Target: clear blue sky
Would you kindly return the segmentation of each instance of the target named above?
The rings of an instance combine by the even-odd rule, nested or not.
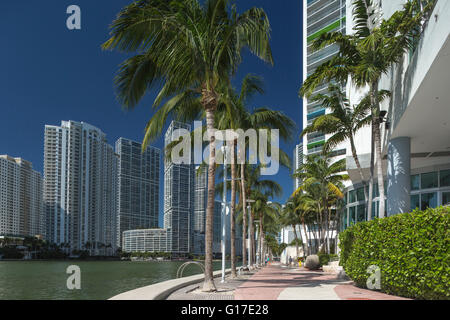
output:
[[[124,112],[115,97],[113,80],[118,64],[126,58],[122,53],[101,51],[100,45],[108,38],[108,27],[121,8],[132,1],[128,0],[49,0],[29,1],[0,1],[0,34],[2,41],[0,52],[0,153],[23,158],[32,162],[35,169],[42,172],[43,160],[44,128],[45,124],[59,125],[62,120],[84,121],[100,128],[107,136],[108,142],[112,145],[120,137],[141,141],[146,123],[152,114],[153,93],[149,93],[134,111]],[[292,142],[281,146],[292,157],[294,145],[298,143],[302,117],[302,103],[297,94],[301,84],[302,70],[302,0],[236,0],[239,13],[253,6],[263,7],[270,18],[272,29],[272,47],[275,63],[272,68],[249,54],[244,54],[244,59],[234,82],[237,87],[245,74],[252,73],[262,76],[265,80],[266,94],[252,100],[254,107],[267,106],[284,111],[298,124],[297,132]],[[73,4],[80,6],[82,13],[82,30],[70,31],[66,28],[66,8]],[[284,196],[276,201],[285,201],[292,191],[293,183],[289,172],[283,169],[274,179],[283,186]],[[153,144],[162,149],[162,138]],[[161,199],[163,195],[163,177],[161,171]]]

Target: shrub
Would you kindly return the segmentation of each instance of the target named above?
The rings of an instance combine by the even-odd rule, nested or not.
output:
[[[319,258],[320,266],[322,266],[326,265],[331,261],[337,260],[338,256],[339,255],[333,254],[328,254],[321,252],[318,253]]]
[[[421,299],[450,299],[450,232],[450,208],[442,208],[428,209],[424,211],[417,210],[413,212],[357,224],[346,230],[340,234],[340,263],[349,277],[359,286],[365,287],[369,274],[366,269],[373,264],[381,269],[381,291],[386,293],[405,297]]]

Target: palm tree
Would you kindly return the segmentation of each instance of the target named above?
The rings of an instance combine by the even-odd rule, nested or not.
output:
[[[241,61],[241,50],[246,47],[254,54],[268,63],[273,63],[269,42],[270,25],[264,10],[259,8],[252,8],[241,14],[237,13],[235,6],[229,6],[229,0],[206,0],[203,5],[197,0],[139,0],[125,7],[111,26],[111,37],[102,46],[106,49],[115,49],[138,54],[126,60],[120,67],[116,80],[119,99],[127,109],[135,107],[150,88],[163,84],[152,106],[158,109],[147,125],[142,147],[144,151],[149,142],[160,135],[168,115],[180,119],[187,119],[195,117],[201,112],[205,112],[208,131],[210,139],[205,248],[205,278],[203,291],[215,291],[212,264],[212,241],[215,174],[215,153],[214,114],[221,99],[222,88],[229,86],[230,77],[237,69]]]
[[[296,247],[296,258],[298,258],[299,254],[299,248],[298,246],[299,242],[299,238],[297,234],[296,225],[299,225],[298,224],[300,220],[298,214],[297,216],[296,206],[293,198],[290,198],[282,210],[281,223],[284,226],[291,226],[293,229],[294,236],[294,240]],[[300,233],[300,239],[301,237],[301,231]],[[303,240],[301,244],[304,244]]]
[[[279,220],[278,219],[279,213],[281,210],[281,206],[275,202],[269,201],[269,196],[270,192],[264,194],[259,191],[252,191],[252,197],[255,201],[253,207],[255,214],[259,221],[259,235],[257,240],[258,242],[257,248],[259,257],[260,257],[259,264],[262,265],[265,254],[264,255],[265,239],[265,226],[268,226]]]
[[[359,172],[364,189],[365,201],[370,203],[366,184],[366,180],[361,166],[355,145],[354,138],[359,129],[371,123],[370,108],[370,96],[366,96],[358,105],[352,107],[344,92],[342,92],[339,86],[332,84],[329,87],[329,95],[319,94],[313,97],[310,101],[320,102],[323,107],[331,111],[331,112],[316,118],[311,125],[307,126],[303,131],[301,136],[316,132],[320,132],[333,135],[326,141],[324,148],[324,152],[329,152],[339,144],[348,140],[350,144],[353,158]],[[382,90],[378,94],[378,99],[381,101],[390,95],[390,91]]]
[[[241,122],[242,129],[256,128],[261,129],[266,129],[270,130],[278,128],[280,136],[283,140],[287,140],[291,139],[295,125],[295,123],[288,117],[279,111],[274,111],[267,108],[258,108],[253,113],[249,112],[245,113]],[[240,148],[239,152],[241,152],[240,159],[245,162],[240,165],[240,173],[241,185],[240,185],[243,216],[243,239],[246,239],[247,227],[247,197],[250,193],[252,181],[246,180],[247,175],[246,170],[250,167],[246,165],[245,149]],[[290,168],[291,164],[289,157],[286,153],[279,149],[279,163],[285,167]],[[253,232],[252,214],[250,212],[248,225],[250,226],[250,237],[252,236]],[[245,241],[243,241],[243,252],[247,252]],[[253,248],[248,249],[252,252],[254,247],[250,240],[250,244]],[[249,261],[249,265],[252,265],[253,261]],[[260,170],[259,166],[256,170]]]
[[[294,177],[302,179],[303,181],[302,185],[294,192],[293,197],[299,197],[304,190],[310,193],[315,193],[315,199],[317,202],[319,235],[321,244],[328,244],[329,224],[331,212],[331,202],[333,199],[333,195],[339,198],[343,198],[344,196],[341,190],[342,186],[342,182],[349,179],[348,175],[343,173],[346,168],[346,158],[333,163],[333,159],[330,153],[326,153],[322,155],[315,154],[306,156],[305,161],[294,175]]]
[[[321,49],[329,45],[338,45],[340,50],[338,55],[317,68],[314,73],[306,79],[300,91],[301,96],[309,97],[319,84],[335,80],[341,83],[346,82],[349,76],[358,89],[368,87],[369,91],[371,111],[372,137],[377,160],[377,173],[380,198],[380,217],[385,217],[385,196],[382,167],[381,137],[380,128],[380,105],[378,84],[382,76],[388,73],[392,66],[400,62],[407,51],[413,47],[423,21],[432,9],[433,1],[427,1],[427,5],[422,9],[419,0],[408,0],[404,5],[402,10],[394,13],[388,20],[380,19],[379,9],[372,0],[353,0],[353,17],[355,24],[353,35],[344,35],[339,32],[324,33],[312,43],[313,51]]]
[[[263,82],[262,78],[248,73],[243,79],[239,91],[231,88],[221,104],[217,113],[217,117],[218,121],[217,128],[222,129],[239,129],[246,130],[251,128],[266,129],[278,129],[283,140],[288,140],[292,137],[295,126],[295,123],[290,118],[280,111],[275,111],[267,107],[257,109],[252,112],[248,111],[251,98],[257,93],[264,94]],[[235,231],[234,220],[236,209],[236,188],[235,181],[237,180],[236,155],[236,148],[237,140],[235,139],[231,146],[231,231],[231,238],[232,276],[235,276],[236,257],[234,240],[235,238]],[[247,197],[245,182],[245,166],[241,166],[241,197],[243,213],[243,239],[246,239],[247,225],[246,203]],[[281,165],[290,165],[289,156],[280,150]],[[243,265],[247,265],[247,256],[243,254]],[[239,149],[241,159],[245,160],[243,154],[245,150]],[[243,253],[246,252],[246,242],[243,240]]]

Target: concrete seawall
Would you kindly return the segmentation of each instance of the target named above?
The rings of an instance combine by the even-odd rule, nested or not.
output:
[[[120,294],[113,297],[107,300],[165,300],[170,294],[179,289],[190,285],[202,282],[204,279],[204,274],[199,274],[192,276],[169,280],[129,291]],[[213,272],[215,278],[221,276],[222,272],[221,270]],[[230,273],[232,269],[227,269],[226,274]]]

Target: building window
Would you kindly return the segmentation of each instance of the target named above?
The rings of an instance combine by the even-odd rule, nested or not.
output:
[[[361,188],[357,189],[357,200],[360,201],[365,201],[364,188]]]
[[[363,203],[363,205],[359,205],[357,208],[357,222],[362,222],[366,221],[366,207]]]
[[[420,190],[420,175],[414,175],[412,176],[411,177],[411,190]]]
[[[438,186],[438,173],[436,172],[432,172],[430,173],[425,173],[421,175],[421,188],[424,189],[437,188]]]
[[[353,190],[349,192],[349,203],[353,203],[357,201],[356,192],[357,191]]]
[[[443,192],[442,197],[442,205],[445,206],[449,206],[450,204],[450,192]]]
[[[421,210],[425,210],[428,208],[436,208],[437,206],[437,194],[435,191],[434,193],[430,193],[422,194],[421,197]]]
[[[342,224],[343,230],[347,229],[348,226],[347,221],[347,215],[348,217],[347,209],[344,209],[343,214],[343,219]]]
[[[440,172],[440,186],[443,187],[450,187],[450,170],[445,170]]]
[[[418,195],[412,195],[411,198],[411,211],[413,211],[417,209],[418,208],[420,208],[420,195],[416,194]]]
[[[354,206],[349,208],[349,226],[351,226],[355,224],[356,222],[356,206]]]
[[[377,201],[378,202],[373,202],[372,209],[372,219],[378,218],[380,216],[378,215],[379,209],[379,202]]]

